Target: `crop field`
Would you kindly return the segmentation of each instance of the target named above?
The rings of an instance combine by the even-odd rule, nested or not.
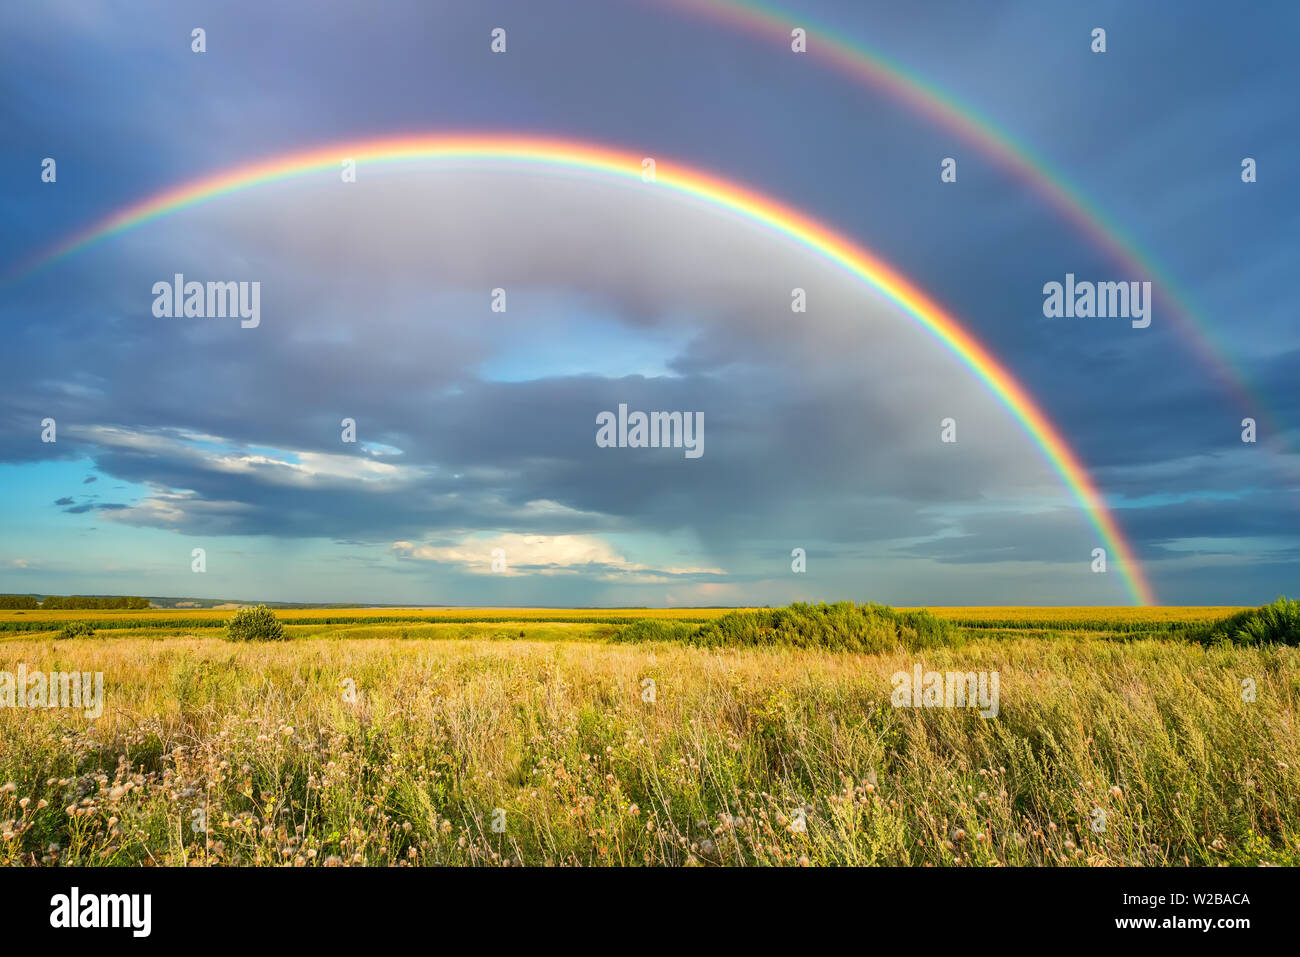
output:
[[[731,608],[601,609],[408,607],[368,607],[360,608],[309,608],[276,610],[277,616],[289,626],[323,626],[327,629],[352,625],[544,623],[621,624],[641,620],[704,622],[737,610]],[[1233,607],[1171,607],[930,607],[929,612],[963,627],[1134,632],[1169,630],[1210,622],[1243,609]],[[0,609],[0,632],[56,632],[70,621],[86,621],[96,629],[179,632],[202,629],[220,629],[232,613],[232,609],[100,610],[54,609]]]
[[[321,608],[279,609],[275,612],[286,624],[331,626],[353,624],[555,622],[599,624],[616,624],[645,619],[703,621],[723,615],[734,609],[561,609],[539,608],[459,608],[455,607],[419,608],[364,607],[360,608]],[[232,613],[232,609],[176,609],[156,610],[0,609],[0,633],[20,631],[57,631],[68,621],[87,621],[97,629],[119,629],[176,631],[222,627]]]
[[[1284,644],[1204,643],[1179,630],[1222,619],[1235,609],[932,609],[934,615],[837,605],[821,616],[795,612],[679,612],[483,609],[392,609],[280,612],[289,641],[236,643],[187,622],[230,617],[189,612],[6,612],[2,618],[92,622],[95,635],[60,640],[47,633],[11,632],[0,639],[0,673],[101,673],[102,714],[67,708],[0,707],[0,864],[291,865],[295,866],[629,864],[688,865],[1292,865],[1300,863],[1300,648]],[[893,684],[914,671],[998,674],[995,716],[964,707],[899,707]]]
[[[1141,632],[1178,629],[1184,626],[1202,624],[1213,621],[1242,610],[1238,607],[1213,606],[1119,607],[934,607],[927,609],[933,614],[968,628],[1059,629],[1093,631],[1130,631]]]

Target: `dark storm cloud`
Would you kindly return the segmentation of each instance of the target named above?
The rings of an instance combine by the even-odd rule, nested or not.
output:
[[[486,195],[499,211],[485,218],[483,204],[467,199],[458,213],[441,197],[439,233],[408,235],[388,254],[397,218],[387,190],[345,224],[354,247],[326,286],[313,280],[335,252],[311,242],[299,250],[272,200],[254,200],[265,221],[249,223],[214,208],[206,237],[226,229],[236,243],[187,253],[182,240],[142,243],[151,270],[110,256],[96,284],[122,312],[107,323],[89,324],[58,357],[36,354],[26,370],[30,408],[56,413],[65,426],[64,454],[91,455],[100,472],[158,490],[151,500],[116,511],[116,521],[199,534],[253,534],[383,543],[453,529],[527,527],[540,533],[691,530],[712,554],[732,558],[762,542],[818,541],[851,549],[858,542],[929,539],[894,552],[953,564],[1075,561],[1082,548],[1076,512],[1009,516],[995,503],[1044,480],[1030,448],[967,375],[951,376],[901,319],[844,276],[800,265],[769,239],[740,241],[733,227],[696,223],[692,236],[701,249],[728,249],[696,265],[679,238],[676,256],[654,261],[655,236],[673,231],[674,212],[622,203],[615,213],[579,200],[582,190],[531,202],[529,225],[517,219],[523,180],[506,190],[494,183],[460,197]],[[510,322],[546,322],[547,309],[590,310],[630,329],[673,325],[673,314],[693,307],[698,314],[686,345],[671,358],[677,378],[554,376],[526,382],[487,382],[473,370],[509,344]],[[1159,444],[1167,419],[1151,411],[1195,403],[1177,383],[1158,382],[1140,412],[1088,392],[1101,368],[1061,365],[1058,404],[1109,439],[1106,488],[1132,495],[1165,493],[1173,477],[1191,491],[1236,486],[1252,469],[1238,448],[1187,463],[1178,441]],[[229,324],[141,316],[151,298],[122,288],[146,289],[150,275],[237,275],[236,259],[254,262],[267,283],[265,326],[247,332]],[[706,456],[689,462],[674,451],[615,456],[594,446],[594,414],[623,402],[633,409],[700,409],[706,414]],[[366,440],[396,447],[404,454],[385,458],[403,477],[370,485],[346,474],[285,483],[284,468],[268,463],[230,471],[213,459],[261,448],[365,458],[338,443],[340,418],[355,416]],[[505,339],[484,334],[485,295],[464,290],[428,297],[403,276],[406,269],[483,291],[502,264],[522,284],[509,286],[514,312],[498,320]],[[539,283],[574,273],[577,261],[597,269],[582,298],[553,298]],[[593,222],[560,250],[547,242],[558,209]],[[797,281],[810,286],[812,311],[794,322],[788,311],[788,288]],[[963,441],[947,447],[936,441],[938,419],[958,410]],[[1183,537],[1221,535],[1188,512]],[[322,222],[307,235],[325,237],[330,216],[318,202],[306,208]],[[641,227],[616,233],[607,219],[634,215]],[[472,214],[474,240],[459,240],[453,224]],[[119,438],[139,434],[166,440],[138,447]],[[767,274],[784,280],[754,283],[741,263]],[[388,278],[377,300],[372,271]],[[96,307],[88,300],[70,311],[89,316]],[[557,502],[561,511],[537,511],[536,502]],[[156,260],[158,247],[168,249],[166,272]]]
[[[872,542],[938,564],[1071,563],[1088,534],[1035,453],[962,370],[934,359],[888,310],[814,272],[802,255],[744,238],[735,226],[650,214],[611,191],[543,179],[426,195],[384,190],[365,168],[355,197],[287,187],[155,226],[0,291],[9,360],[0,411],[0,462],[90,458],[101,473],[152,490],[142,502],[58,505],[127,523],[199,533],[383,542],[458,529],[524,527],[550,533],[691,532],[718,555],[808,537],[841,556],[866,555]],[[1107,6],[1109,29],[1144,55],[1089,57],[1077,43],[1078,17],[1032,4],[942,5],[943,31],[923,5],[814,4],[811,12],[961,95],[1033,147],[1163,266],[1260,399],[1244,402],[1192,348],[1181,321],[1158,299],[1152,326],[1043,319],[1041,285],[1070,271],[1087,278],[1155,279],[1102,252],[1031,189],[944,128],[777,45],[643,4],[387,4],[382,18],[367,4],[121,5],[53,2],[37,17],[14,5],[0,13],[9,44],[0,65],[8,144],[1,156],[1,268],[106,212],[171,182],[287,149],[404,130],[527,129],[624,145],[633,152],[682,158],[766,190],[877,250],[963,320],[1045,408],[1091,471],[1141,553],[1158,566],[1181,561],[1182,552],[1288,554],[1273,538],[1296,538],[1297,453],[1300,431],[1299,357],[1290,274],[1297,254],[1296,203],[1280,170],[1300,146],[1288,30],[1259,31],[1211,3],[1180,4],[1176,31],[1164,7]],[[480,368],[507,350],[513,322],[543,325],[568,312],[602,317],[631,337],[688,330],[664,360],[677,379],[646,378],[615,367],[522,382],[492,381]],[[148,316],[148,287],[178,270],[197,278],[263,278],[267,324],[256,332]],[[703,409],[707,454],[695,463],[673,454],[607,455],[593,446],[594,413],[622,402],[641,409]],[[342,417],[356,417],[364,440],[400,448],[391,477],[360,477],[333,460],[295,480],[295,453],[365,460],[337,440]],[[512,312],[496,321],[483,310],[487,289],[509,286]],[[502,21],[512,30],[509,56],[486,54],[487,30]],[[935,442],[939,417],[956,412],[962,439],[951,448]],[[1240,184],[1235,166],[1247,152],[1261,157],[1261,183]],[[60,158],[58,186],[38,183],[36,163],[50,153]],[[810,285],[810,314],[790,316],[791,286]],[[1242,415],[1260,419],[1261,445],[1239,442]],[[937,160],[957,156],[959,183],[939,185]],[[187,50],[197,17],[209,32],[209,54]],[[58,444],[39,442],[44,417],[59,421]],[[1224,573],[1249,591],[1253,579],[1230,563]],[[163,440],[131,446],[123,434]]]
[[[102,473],[189,496],[157,509],[132,509],[118,519],[191,531],[329,536],[372,541],[409,536],[411,529],[499,526],[518,521],[529,502],[553,501],[582,514],[537,517],[543,528],[694,530],[715,547],[754,537],[753,514],[767,514],[766,535],[919,534],[934,526],[898,511],[897,502],[953,503],[980,497],[982,486],[1019,481],[1024,445],[990,400],[907,322],[854,280],[718,219],[690,212],[669,256],[659,237],[679,232],[684,210],[645,198],[609,207],[610,193],[577,187],[525,203],[532,180],[478,182],[443,190],[439,234],[395,235],[391,188],[347,226],[355,249],[321,285],[320,248],[298,249],[278,226],[277,201],[250,201],[265,222],[239,224],[238,259],[257,262],[265,279],[264,326],[246,332],[227,322],[153,319],[141,292],[151,275],[234,275],[235,255],[185,252],[183,228],[172,242],[142,244],[146,260],[165,247],[170,265],[151,270],[110,258],[97,284],[123,312],[50,357],[34,355],[26,401],[66,421],[65,454],[90,454]],[[474,367],[510,346],[512,329],[546,321],[549,313],[588,312],[636,334],[647,326],[689,329],[688,342],[671,356],[679,377],[553,376],[526,382],[485,381]],[[340,455],[339,421],[354,416],[365,439],[399,448],[394,467],[422,471],[395,495],[338,478],[304,486],[279,484],[258,468],[224,471],[203,455],[203,442]],[[594,447],[595,414],[622,403],[632,409],[702,410],[706,417],[706,456],[689,462],[678,453],[614,454]],[[941,447],[935,438],[945,407],[989,419],[988,443]],[[522,280],[510,286],[512,312],[497,318],[485,309],[491,277],[503,271]],[[480,290],[428,295],[401,272],[423,268],[424,276]],[[798,281],[810,288],[811,311],[791,319],[789,289]],[[564,276],[582,277],[583,295],[558,298],[545,288]],[[548,225],[562,214],[575,236],[557,250]],[[172,444],[135,444],[122,438],[142,431]],[[79,369],[74,389],[60,375],[68,365]],[[31,436],[10,433],[21,454]],[[498,205],[497,216],[485,217],[483,200]],[[629,289],[641,311],[625,313]]]

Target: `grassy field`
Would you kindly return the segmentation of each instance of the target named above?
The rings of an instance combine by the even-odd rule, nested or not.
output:
[[[49,612],[47,620],[150,620],[81,640],[12,631],[0,640],[0,672],[102,671],[106,705],[97,721],[69,709],[0,708],[0,864],[227,864],[336,865],[523,864],[1300,865],[1300,648],[1195,644],[1166,627],[1220,619],[1234,609],[996,609],[931,609],[947,622],[941,646],[861,653],[796,647],[697,647],[673,641],[611,641],[634,619],[704,622],[723,612],[574,611],[568,620],[550,609],[412,609],[406,621],[386,621],[394,609],[280,612],[294,641],[232,645],[212,629],[173,625],[206,612]],[[999,672],[1001,705],[994,719],[965,708],[893,707],[891,676],[919,664],[927,671]],[[40,612],[3,612],[3,620],[36,618]]]

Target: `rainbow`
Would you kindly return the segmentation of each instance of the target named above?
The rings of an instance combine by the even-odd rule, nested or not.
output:
[[[1113,221],[1041,156],[971,107],[884,54],[802,14],[761,0],[668,0],[685,11],[788,46],[793,27],[808,30],[808,58],[876,88],[969,143],[1032,189],[1107,255],[1134,273],[1130,278],[1151,279],[1155,294],[1162,300],[1195,353],[1246,413],[1262,420],[1269,414],[1264,398],[1249,387],[1246,374],[1228,358],[1230,351],[1218,338],[1207,321],[1197,315],[1172,278]],[[1280,436],[1282,431],[1273,419],[1270,434]]]
[[[1009,410],[1082,506],[1136,604],[1154,604],[1154,594],[1133,551],[1077,456],[1028,393],[982,345],[932,299],[884,262],[818,222],[739,185],[675,163],[657,160],[654,188],[668,190],[768,230],[838,266],[886,296],[964,363]],[[507,163],[596,174],[645,186],[642,179],[642,157],[588,144],[527,136],[473,134],[387,138],[309,149],[243,165],[170,188],[115,213],[70,238],[41,257],[30,268],[40,268],[161,217],[239,191],[317,174],[337,182],[342,159],[351,158],[360,166],[435,161],[462,163]]]

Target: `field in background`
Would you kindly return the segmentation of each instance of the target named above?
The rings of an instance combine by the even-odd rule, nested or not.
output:
[[[290,626],[314,626],[313,633],[328,632],[329,626],[378,625],[549,623],[622,624],[642,619],[699,622],[712,620],[737,609],[726,608],[630,609],[583,609],[414,607],[400,608],[275,609],[276,616]],[[968,628],[983,628],[1133,632],[1168,630],[1213,621],[1242,609],[1234,607],[1160,607],[929,607],[930,613]],[[229,609],[105,610],[20,610],[0,609],[0,632],[54,632],[70,621],[86,621],[98,630],[162,631],[176,633],[221,627],[233,612]]]
[[[276,616],[289,625],[330,625],[408,623],[447,623],[556,622],[599,624],[617,624],[643,619],[659,619],[702,622],[735,609],[589,609],[413,607],[401,608],[274,609]],[[168,629],[172,631],[221,627],[233,613],[232,609],[98,610],[6,610],[0,610],[0,632],[57,630],[68,621],[86,621],[98,629]]]
[[[577,610],[564,622],[551,610],[455,609],[413,609],[408,620],[388,621],[395,609],[276,610],[297,641],[231,645],[211,625],[190,635],[173,626],[196,612],[4,612],[3,619],[118,621],[147,618],[149,627],[105,629],[93,638],[53,640],[51,634],[11,633],[0,638],[0,671],[103,671],[107,707],[94,723],[77,711],[0,708],[0,864],[238,864],[331,865],[527,864],[1300,865],[1300,647],[1198,646],[1168,627],[1219,619],[1235,609],[1130,609],[950,608],[931,611],[960,623],[959,644],[874,654],[791,648],[698,648],[670,642],[608,642],[635,619],[704,621],[726,610]],[[918,664],[928,671],[999,671],[999,714],[991,720],[963,708],[895,708],[890,676]]]

